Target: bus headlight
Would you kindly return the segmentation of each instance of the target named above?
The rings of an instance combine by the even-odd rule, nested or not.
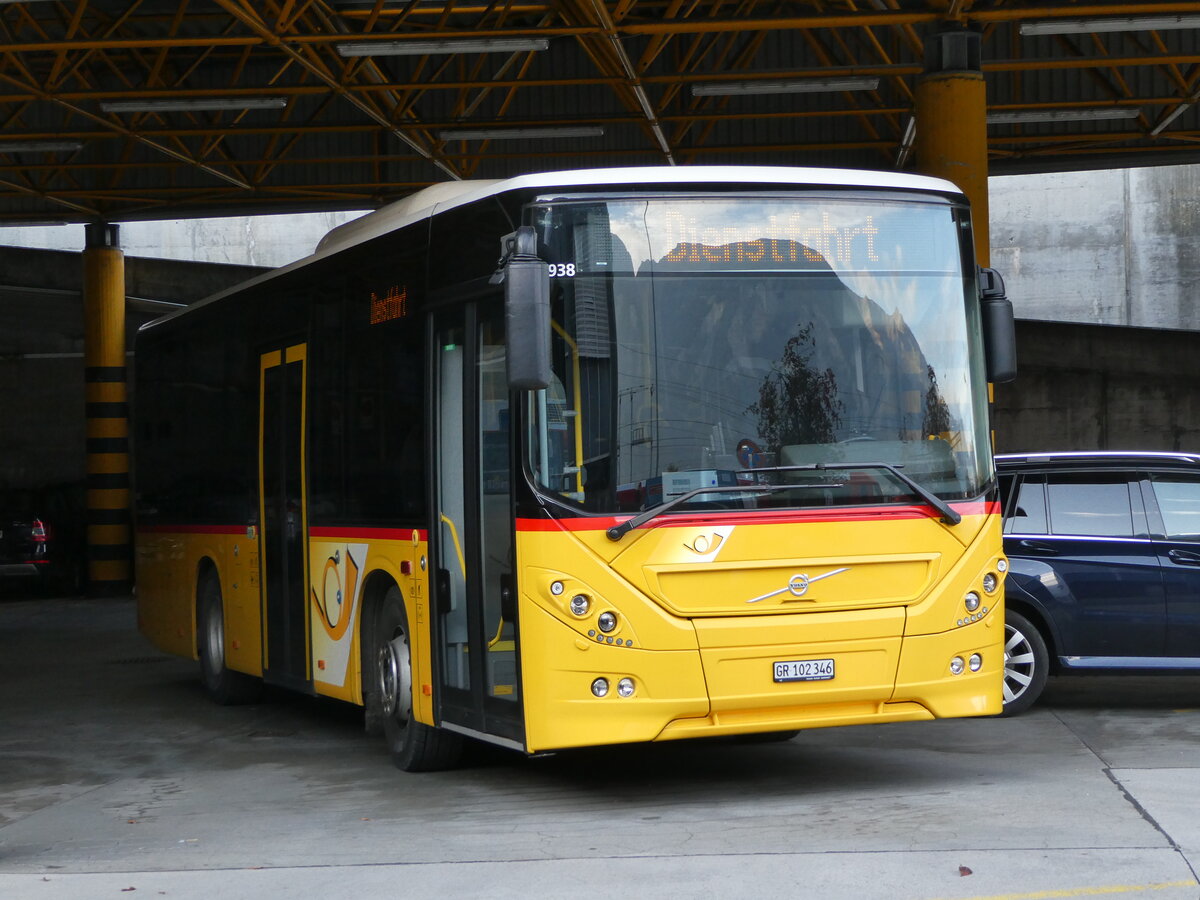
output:
[[[980,654],[976,653],[969,656],[968,665],[972,672],[978,672],[982,667],[983,662]]]
[[[964,601],[967,611],[973,613],[979,609],[981,603],[979,595],[973,591],[966,594]]]
[[[600,614],[597,620],[597,625],[601,632],[609,633],[615,630],[617,626],[617,618],[614,613],[607,611]]]
[[[609,683],[607,679],[600,677],[594,680],[591,685],[591,691],[596,697],[601,698],[605,697],[609,691]]]
[[[590,608],[590,600],[586,595],[578,594],[571,598],[569,605],[570,610],[572,614],[578,617],[585,616]]]
[[[998,580],[995,574],[991,573],[987,573],[982,580],[984,591],[989,594],[994,593],[998,586]]]
[[[960,656],[955,656],[950,662],[950,672],[955,676],[962,674],[965,668],[964,660]]]
[[[620,697],[625,698],[632,696],[635,691],[635,686],[634,681],[630,678],[626,677],[621,679],[618,683],[617,688],[617,692]]]

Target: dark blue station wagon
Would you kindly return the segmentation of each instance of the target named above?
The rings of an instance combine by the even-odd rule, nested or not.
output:
[[[1200,671],[1200,455],[1177,453],[1050,453],[997,456],[1004,510],[1004,546],[1011,563],[1006,583],[1006,656],[1004,686],[1005,715],[1016,714],[1028,708],[1039,696],[1050,673]]]

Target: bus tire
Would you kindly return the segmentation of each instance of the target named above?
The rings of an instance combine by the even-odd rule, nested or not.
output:
[[[260,697],[262,684],[259,679],[227,668],[225,664],[225,642],[222,594],[218,578],[212,571],[203,574],[198,588],[197,605],[198,633],[198,651],[202,681],[206,691],[213,700],[222,705],[234,705],[254,702]]]
[[[379,698],[384,736],[395,765],[402,770],[412,772],[440,770],[454,766],[461,755],[462,741],[460,736],[417,721],[413,718],[413,689],[410,636],[403,603],[399,589],[393,585],[383,598],[373,632],[375,644],[372,693]]]
[[[1044,639],[1036,627],[1025,617],[1014,611],[1006,610],[1005,622],[1004,675],[1003,688],[1004,702],[1002,716],[1014,716],[1026,711],[1040,696],[1046,684],[1049,667],[1049,653]]]

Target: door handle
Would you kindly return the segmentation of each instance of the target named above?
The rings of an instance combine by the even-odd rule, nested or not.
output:
[[[1181,565],[1200,566],[1200,553],[1176,549],[1171,549],[1167,555],[1174,562]]]
[[[1018,546],[1023,550],[1029,550],[1037,553],[1049,555],[1055,555],[1059,552],[1054,546],[1048,543],[1040,541],[1026,539],[1018,542]]]
[[[437,611],[441,614],[446,614],[452,611],[452,602],[450,574],[448,569],[440,568],[436,570],[435,579],[436,605]]]
[[[510,572],[500,575],[500,603],[501,617],[505,622],[512,623],[516,622],[516,615],[517,605],[514,578]]]

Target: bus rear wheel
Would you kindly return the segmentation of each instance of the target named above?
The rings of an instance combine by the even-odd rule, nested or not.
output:
[[[395,765],[404,771],[432,771],[453,766],[461,755],[462,741],[459,736],[417,721],[413,717],[413,688],[410,634],[399,589],[392,586],[382,601],[374,631],[376,641],[373,692],[378,699],[384,736]]]
[[[261,694],[261,682],[251,676],[228,669],[225,663],[225,641],[222,593],[218,579],[214,573],[208,572],[203,576],[199,585],[197,601],[198,615],[198,648],[202,682],[209,696],[220,705],[231,705],[255,702]]]

